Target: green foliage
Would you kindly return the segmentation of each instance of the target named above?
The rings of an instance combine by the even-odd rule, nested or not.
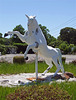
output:
[[[4,38],[0,38],[0,44],[3,45],[9,45],[10,44],[11,46],[11,41],[12,43],[11,39]]]
[[[40,23],[39,25],[46,39],[48,45],[50,42],[57,40],[55,39],[57,38],[55,38],[49,34],[50,30],[49,32],[49,28],[48,30],[46,26],[42,26]]]
[[[76,60],[72,60],[74,61],[70,62],[70,64],[75,64],[76,66]]]
[[[2,33],[0,33],[0,38],[2,38]]]
[[[51,42],[50,41],[49,46],[51,46],[57,48],[59,48],[59,45],[64,42],[60,40],[56,40]]]
[[[0,51],[2,55],[3,55],[10,52],[10,49],[13,48],[17,49],[17,47],[16,46],[8,45],[1,45],[0,43]]]
[[[65,100],[63,99],[68,100],[66,99],[70,100],[71,98],[69,94],[65,91],[60,89],[59,87],[55,87],[52,85],[48,86],[50,85],[35,85],[31,86],[22,87],[19,89],[15,90],[15,92],[11,94],[10,93],[7,97],[7,100]]]
[[[49,31],[46,26],[41,26],[43,25],[39,24],[40,27],[47,41],[48,37],[47,35]]]
[[[66,90],[71,96],[71,100],[76,100],[76,82],[72,81],[74,82],[70,82],[66,81],[66,82],[57,83],[57,82],[51,84],[55,87],[56,86],[61,88],[62,90]],[[62,100],[63,100],[63,99],[62,98]],[[67,100],[68,100],[68,99],[67,98]]]
[[[75,54],[76,52],[76,29],[68,27],[61,29],[60,34],[60,35],[57,40],[56,38],[55,38],[48,33],[50,32],[49,29],[48,30],[46,26],[42,26],[40,23],[39,25],[47,41],[47,43],[48,45],[56,48],[60,48],[63,54]],[[13,35],[12,38],[9,39],[1,38],[0,39],[1,46],[2,44],[5,45],[11,45],[9,44],[16,46],[17,46],[18,50],[17,48],[17,53],[21,53],[20,52],[24,53],[26,49],[26,44],[21,42],[21,40],[15,35]],[[22,34],[24,34],[25,33],[25,29],[21,26],[23,25],[18,25],[12,30],[14,31],[18,31]],[[29,53],[33,53],[30,49]],[[5,49],[4,52],[3,54],[5,54]],[[21,44],[18,44],[19,43]]]
[[[62,61],[65,62],[66,61],[66,57],[62,57]]]
[[[71,49],[67,42],[64,42],[60,44],[59,47],[63,54],[68,54],[66,53],[71,52]]]
[[[20,64],[25,63],[24,56],[15,56],[13,59],[13,63],[19,63]]]
[[[14,31],[18,31],[22,34],[26,33],[25,32],[25,29],[21,26],[23,25],[18,25],[12,30]],[[11,37],[12,41],[13,42],[18,43],[22,43],[22,42],[18,37],[17,35],[13,35],[12,39]]]
[[[69,44],[75,44],[76,46],[76,29],[68,27],[61,29],[60,34],[60,36],[61,40],[69,42],[67,43]]]
[[[17,47],[17,53],[21,53],[20,52],[24,53],[27,47],[27,44],[25,43],[13,43],[13,45]]]
[[[73,52],[76,53],[76,46],[73,47]]]
[[[4,45],[0,45],[0,51],[3,56],[6,52],[5,46]]]
[[[0,33],[0,38],[2,38],[2,33]]]
[[[0,50],[1,54],[6,54],[7,52],[8,54],[9,48],[13,48],[11,47],[16,48],[15,46],[11,46],[12,43],[10,39],[4,38],[0,38]]]
[[[22,34],[26,33],[25,32],[25,29],[21,26],[23,25],[18,25],[12,30],[14,31],[18,31]]]

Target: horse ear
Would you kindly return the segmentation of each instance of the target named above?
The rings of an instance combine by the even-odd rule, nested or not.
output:
[[[29,16],[25,14],[25,15],[29,20]]]
[[[33,16],[33,18],[36,18],[36,16]]]

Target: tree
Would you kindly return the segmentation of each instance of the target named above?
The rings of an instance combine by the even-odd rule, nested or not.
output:
[[[2,38],[2,33],[0,33],[0,38]]]
[[[68,43],[66,42],[64,42],[60,44],[59,47],[63,54],[67,54],[72,51],[71,50],[71,49]]]
[[[66,41],[70,44],[75,44],[76,46],[76,29],[68,27],[61,29],[59,38],[64,41]]]
[[[14,31],[18,31],[22,34],[24,34],[25,33],[25,29],[21,26],[23,25],[18,25],[12,30]],[[23,42],[19,39],[17,35],[13,35],[12,40],[12,42],[18,43],[22,43]]]
[[[48,40],[48,36],[47,35],[49,31],[49,28],[48,30],[46,26],[42,26],[40,23],[39,25],[46,39],[47,40]]]
[[[57,40],[55,39],[57,38],[55,38],[49,34],[50,30],[49,32],[49,28],[48,30],[46,26],[42,26],[40,23],[39,25],[46,39],[48,45],[50,42]]]
[[[56,39],[56,40],[49,43],[49,45],[55,48],[59,48],[59,46],[62,42],[63,44],[63,41]]]

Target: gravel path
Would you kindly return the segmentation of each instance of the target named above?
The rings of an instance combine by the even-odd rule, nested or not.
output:
[[[16,56],[24,56],[24,54],[8,54],[0,56],[0,62],[1,62],[5,61],[9,63],[13,63],[13,57]],[[73,62],[71,61],[76,60],[76,55],[62,55],[62,57],[66,57],[66,63]],[[25,62],[29,63],[27,62],[33,62],[35,59],[35,54],[28,54],[27,57],[28,55],[28,60]],[[44,61],[44,59],[40,57],[38,57],[39,62],[40,61]]]

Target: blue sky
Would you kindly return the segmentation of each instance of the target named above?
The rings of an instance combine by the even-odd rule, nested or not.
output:
[[[25,14],[30,15],[36,15],[36,18],[39,24],[46,26],[50,31],[49,33],[53,36],[56,37],[58,36],[61,29],[65,27],[71,27],[76,28],[76,0],[0,0],[0,33],[3,33],[4,35],[5,32],[12,31],[15,26],[21,24],[25,29],[26,31],[27,29],[27,17],[26,19]]]

